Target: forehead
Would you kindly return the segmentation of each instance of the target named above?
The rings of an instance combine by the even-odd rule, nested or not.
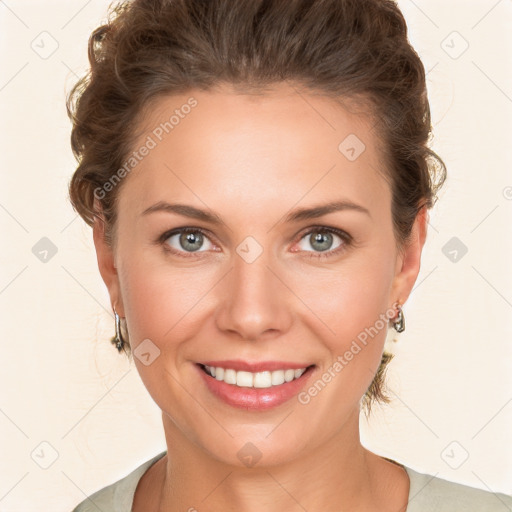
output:
[[[151,201],[170,199],[185,194],[189,197],[216,196],[211,199],[221,207],[223,200],[228,199],[232,204],[259,205],[264,210],[264,200],[292,203],[307,195],[311,202],[347,197],[368,203],[386,202],[389,191],[382,177],[383,163],[379,140],[373,127],[372,118],[360,108],[322,96],[303,92],[282,84],[264,93],[244,94],[228,89],[209,91],[192,90],[188,93],[158,98],[146,109],[144,117],[139,123],[134,151],[148,147],[131,171],[121,199],[137,202],[141,208]]]

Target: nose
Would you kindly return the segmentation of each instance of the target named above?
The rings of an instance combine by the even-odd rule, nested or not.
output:
[[[216,320],[218,328],[223,331],[244,340],[253,341],[269,337],[278,337],[288,330],[292,320],[290,291],[286,286],[275,265],[270,260],[265,251],[253,262],[248,262],[237,254],[233,257],[233,266],[222,282],[222,286],[219,290],[220,298],[216,314]]]

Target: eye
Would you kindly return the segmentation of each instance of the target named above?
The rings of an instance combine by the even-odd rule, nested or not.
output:
[[[206,252],[214,246],[204,231],[198,228],[181,228],[166,232],[158,239],[164,245],[165,249],[180,256],[187,257],[186,253],[202,252]],[[206,251],[199,250],[204,247],[206,240],[211,247],[206,246]]]
[[[318,226],[309,228],[307,232],[302,234],[301,240],[299,244],[299,248],[307,252],[312,252],[308,257],[324,258],[327,257],[334,256],[346,249],[351,243],[352,239],[350,235],[344,231],[333,228]],[[336,238],[340,239],[341,243],[336,248],[332,249],[333,241]],[[309,244],[314,250],[310,251],[306,248]]]
[[[322,226],[313,226],[304,233],[302,233],[299,244],[299,251],[292,252],[304,252],[311,253],[306,257],[319,258],[323,258],[337,255],[348,248],[352,242],[352,237],[347,233],[339,229]],[[192,253],[203,253],[213,249],[214,251],[216,246],[212,243],[207,232],[200,228],[184,227],[165,232],[159,237],[158,242],[163,245],[165,250],[173,254],[183,257],[189,257],[195,255]],[[333,241],[336,237],[341,241],[336,248],[332,249]],[[307,245],[313,246],[313,252],[307,249]]]

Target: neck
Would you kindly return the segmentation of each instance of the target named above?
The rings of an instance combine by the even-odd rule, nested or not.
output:
[[[162,457],[158,480],[161,492],[158,512],[213,510],[259,512],[263,509],[269,512],[304,510],[330,510],[358,512],[384,510],[383,504],[388,503],[398,512],[405,512],[408,494],[408,477],[402,468],[368,451],[361,445],[359,437],[359,411],[355,411],[347,422],[331,439],[312,449],[305,447],[297,450],[295,459],[272,465],[247,467],[231,464],[218,460],[187,438],[164,413],[163,420],[169,456]]]

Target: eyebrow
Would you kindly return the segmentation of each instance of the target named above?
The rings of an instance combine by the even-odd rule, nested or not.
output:
[[[313,207],[296,209],[285,217],[286,222],[294,222],[313,219],[338,211],[343,211],[350,210],[360,212],[366,214],[371,218],[371,215],[368,209],[360,205],[347,200],[337,201]]]
[[[344,211],[348,210],[360,212],[372,217],[368,209],[360,205],[347,200],[343,200],[306,208],[301,208],[291,211],[285,218],[285,222],[296,222],[313,219],[338,211]],[[217,214],[188,205],[182,204],[172,204],[164,201],[160,201],[149,207],[143,211],[141,215],[144,216],[154,212],[160,212],[160,211],[177,214],[216,225],[225,224]]]

